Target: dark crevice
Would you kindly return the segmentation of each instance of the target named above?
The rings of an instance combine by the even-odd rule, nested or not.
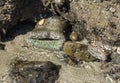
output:
[[[53,41],[54,40],[58,40],[60,39],[56,39],[46,38],[40,39],[36,38],[32,38],[32,39],[37,40],[44,40],[42,41],[46,40],[49,41],[47,40]]]
[[[26,20],[22,22],[18,22],[18,24],[7,30],[7,34],[2,38],[2,42],[10,41],[14,39],[16,36],[25,34],[30,31],[34,29],[35,23],[32,22],[28,20]]]
[[[108,55],[107,58],[106,62],[110,62],[112,60],[111,55]]]

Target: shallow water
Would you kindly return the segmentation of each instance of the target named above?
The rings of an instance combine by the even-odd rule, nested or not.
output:
[[[85,62],[81,65],[75,66],[71,66],[65,63],[61,57],[61,59],[56,56],[62,57],[61,56],[62,52],[54,52],[41,49],[39,49],[32,47],[25,47],[25,43],[24,39],[26,35],[27,34],[22,34],[12,38],[14,39],[7,42],[3,42],[6,44],[5,50],[0,50],[0,83],[10,83],[9,80],[9,64],[13,58],[18,57],[22,58],[22,59],[26,60],[26,59],[30,61],[50,61],[56,64],[61,65],[61,70],[60,68],[58,83],[111,83],[115,83],[109,76],[106,81],[106,78],[102,72],[102,70],[100,68],[101,63],[97,62]]]

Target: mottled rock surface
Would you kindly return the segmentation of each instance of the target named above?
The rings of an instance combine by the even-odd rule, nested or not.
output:
[[[119,0],[73,0],[71,4],[70,3],[71,9],[70,11],[75,13],[77,18],[77,20],[82,20],[86,22],[86,29],[88,30],[89,34],[87,37],[90,41],[92,41],[96,40],[101,41],[108,44],[115,45],[120,45],[120,4]]]
[[[0,74],[0,82],[7,83],[9,83],[9,78],[7,78],[8,74],[8,65],[7,65],[11,59],[12,58],[16,56],[18,57],[23,56],[30,60],[31,61],[52,61],[56,63],[60,63],[62,66],[59,79],[58,82],[69,83],[116,83],[112,81],[117,80],[118,80],[120,76],[120,66],[119,62],[120,62],[119,56],[120,58],[120,53],[118,47],[117,50],[116,50],[118,54],[114,54],[113,49],[114,46],[115,48],[120,46],[120,1],[118,0],[68,0],[72,2],[68,5],[70,5],[70,9],[69,12],[65,12],[64,11],[66,10],[65,7],[61,7],[61,11],[63,10],[63,16],[61,16],[62,14],[58,15],[60,16],[70,21],[72,27],[72,29],[71,30],[69,26],[66,31],[65,35],[68,34],[67,38],[68,37],[69,37],[69,33],[73,31],[81,38],[77,39],[70,38],[72,42],[76,42],[77,41],[78,43],[85,39],[87,41],[85,45],[89,45],[89,44],[93,46],[93,50],[91,46],[90,48],[92,53],[96,53],[98,56],[97,52],[101,55],[102,52],[103,56],[106,55],[106,51],[105,53],[107,47],[103,45],[110,45],[111,49],[109,54],[111,59],[110,64],[109,63],[105,65],[105,69],[108,68],[108,71],[105,71],[103,67],[103,69],[105,73],[100,70],[101,63],[96,61],[95,63],[93,62],[84,62],[83,60],[83,65],[79,64],[77,65],[81,67],[75,67],[69,66],[61,62],[58,58],[53,56],[57,56],[61,57],[62,55],[58,52],[54,54],[53,52],[46,51],[42,49],[38,49],[31,47],[25,47],[24,44],[24,38],[23,34],[21,35],[25,30],[27,28],[28,30],[28,27],[26,27],[26,23],[22,26],[16,24],[25,20],[33,21],[37,19],[37,17],[40,18],[42,13],[42,15],[47,15],[43,11],[47,9],[48,8],[43,8],[43,3],[42,5],[41,0],[0,0],[0,35],[5,34],[6,34],[6,30],[10,32],[13,35],[15,34],[8,28],[10,28],[14,25],[18,26],[20,29],[16,29],[19,31],[22,29],[20,33],[16,31],[15,33],[19,34],[19,36],[17,35],[13,36],[14,37],[12,41],[8,41],[4,42],[6,46],[5,45],[5,50],[0,50],[0,62],[1,60],[0,69],[1,67]],[[81,55],[90,53],[83,51],[87,49],[81,49],[76,51],[78,52],[70,55],[76,57],[78,61],[82,59],[87,59],[87,57],[89,61],[89,57]],[[74,52],[74,51],[67,49],[65,53],[69,53],[67,51],[75,53]],[[73,20],[71,18],[67,18],[67,14],[69,16],[68,17],[73,15]],[[65,59],[61,58],[62,62]],[[99,42],[101,43],[95,43],[95,41]],[[116,78],[114,80],[110,77]],[[75,22],[72,22],[71,21],[73,21],[75,18]],[[72,35],[73,38],[76,35]],[[73,24],[72,23],[77,23],[75,25]],[[44,0],[47,1],[49,0]],[[59,0],[54,0],[57,1]],[[55,9],[57,8],[52,8]],[[65,16],[64,13],[66,14]],[[0,38],[1,40],[1,35]]]
[[[31,62],[27,61],[23,61],[19,60],[17,61],[16,61],[12,63],[11,64],[12,69],[11,70],[10,75],[11,79],[11,83],[15,83],[13,82],[18,83],[55,83],[55,80],[57,80],[59,76],[59,72],[60,66],[56,65],[53,63],[49,61],[44,62],[36,61],[29,61]]]

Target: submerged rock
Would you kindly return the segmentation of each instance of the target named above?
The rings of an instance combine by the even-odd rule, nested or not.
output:
[[[10,66],[11,66],[10,73],[9,75],[11,80],[11,83],[56,83],[54,82],[58,79],[59,75],[59,71],[60,67],[59,65],[55,65],[54,63],[48,61],[44,62],[36,61],[20,61],[22,60],[18,61],[12,62]]]

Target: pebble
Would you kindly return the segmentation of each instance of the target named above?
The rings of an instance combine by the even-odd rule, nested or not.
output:
[[[116,11],[115,8],[111,7],[110,8],[109,10],[113,13]]]
[[[120,47],[117,48],[117,53],[120,54]]]
[[[39,25],[43,25],[45,23],[45,19],[41,19],[38,23]]]
[[[73,31],[70,35],[70,39],[73,41],[77,41],[78,39],[78,34],[77,33]]]

